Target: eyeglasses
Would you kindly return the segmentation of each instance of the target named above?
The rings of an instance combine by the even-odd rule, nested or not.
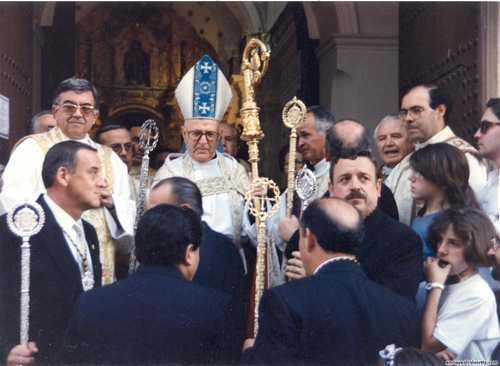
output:
[[[197,130],[193,131],[186,131],[189,138],[190,139],[194,141],[199,141],[203,135],[204,136],[206,137],[207,141],[213,141],[217,140],[219,136],[219,132],[210,131],[204,132]]]
[[[500,125],[500,122],[495,122],[484,120],[479,123],[479,129],[481,133],[481,134],[485,134],[493,125]]]
[[[494,236],[491,238],[491,242],[493,251],[496,251],[500,245],[500,238],[499,240],[498,236]]]
[[[94,114],[94,108],[93,106],[85,105],[77,105],[69,103],[66,103],[61,106],[58,106],[58,108],[62,108],[63,112],[67,114],[72,115],[79,109],[81,110],[82,115],[86,116],[90,116]]]
[[[401,109],[398,113],[399,118],[404,121],[406,118],[408,114],[409,114],[412,119],[418,119],[423,111],[429,108],[415,106],[408,109],[410,110],[405,109]]]
[[[119,154],[122,150],[123,148],[125,149],[127,153],[132,151],[133,149],[133,144],[131,143],[127,143],[125,144],[113,144],[109,146],[115,153]]]

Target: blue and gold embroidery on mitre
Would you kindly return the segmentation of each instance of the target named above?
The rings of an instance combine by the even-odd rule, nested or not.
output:
[[[175,92],[179,106],[185,120],[190,119],[210,119],[220,121],[224,115],[232,97],[230,85],[218,66],[208,55],[205,55],[189,70],[179,83]]]

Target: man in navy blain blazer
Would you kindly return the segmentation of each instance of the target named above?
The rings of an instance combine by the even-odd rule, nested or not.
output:
[[[200,262],[193,280],[195,282],[227,293],[231,295],[240,302],[248,299],[243,299],[244,269],[239,252],[230,239],[226,236],[211,229],[206,222],[202,221],[203,229],[203,245],[200,246]],[[181,207],[192,208],[201,218],[203,214],[202,196],[200,191],[194,182],[182,177],[172,177],[161,180],[150,192],[148,208],[151,208],[159,204],[170,204]]]
[[[66,141],[55,145],[48,151],[43,165],[42,174],[47,193],[39,197],[37,201],[45,213],[45,222],[41,231],[30,238],[31,251],[29,341],[28,347],[20,345],[20,318],[21,238],[11,233],[6,224],[6,214],[0,218],[0,359],[2,364],[13,365],[26,365],[35,362],[43,364],[51,363],[58,349],[78,295],[83,292],[82,276],[87,270],[94,281],[94,287],[100,286],[102,272],[99,257],[99,245],[95,229],[80,218],[83,210],[100,206],[100,191],[106,188],[106,182],[99,174],[101,162],[95,149],[87,145],[74,141]],[[85,237],[79,240],[73,225],[82,223]],[[85,265],[82,259],[82,255],[87,260]],[[74,246],[79,244],[77,251]]]
[[[360,214],[351,204],[336,198],[325,198],[311,203],[301,216],[299,248],[307,277],[267,290],[262,297],[259,308],[259,328],[257,337],[246,341],[242,364],[269,364],[366,365],[376,363],[379,350],[392,343],[402,346],[418,344],[419,324],[417,310],[413,302],[369,280],[354,256],[363,243],[363,224]]]
[[[234,310],[230,295],[192,282],[199,262],[199,250],[203,233],[200,217],[191,209],[162,204],[146,211],[138,225],[135,238],[135,255],[140,264],[136,272],[126,279],[82,294],[78,300],[56,363],[73,364],[144,365],[149,364],[211,364],[215,363],[232,364],[238,359],[244,335],[243,325]]]

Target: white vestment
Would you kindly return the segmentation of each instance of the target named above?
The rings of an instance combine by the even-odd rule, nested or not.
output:
[[[205,163],[199,163],[190,158],[188,154],[171,154],[167,157],[163,166],[157,171],[152,186],[154,186],[163,179],[176,176],[187,178],[196,183],[202,194],[203,214],[202,218],[213,230],[223,234],[232,239],[239,250],[246,270],[246,261],[240,243],[240,236],[245,235],[245,231],[242,227],[242,218],[245,206],[244,196],[250,182],[244,167],[228,154],[217,152],[213,159]]]
[[[314,175],[316,179],[316,191],[315,195],[311,200],[311,201],[315,199],[323,197],[323,196],[328,189],[328,183],[330,179],[330,163],[326,161],[326,158],[324,158],[314,166]]]

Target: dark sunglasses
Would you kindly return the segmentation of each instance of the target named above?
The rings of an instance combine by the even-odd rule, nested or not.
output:
[[[491,127],[494,125],[499,125],[500,127],[500,122],[495,122],[484,120],[479,123],[479,129],[481,133],[481,134],[485,134],[489,129]]]

